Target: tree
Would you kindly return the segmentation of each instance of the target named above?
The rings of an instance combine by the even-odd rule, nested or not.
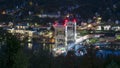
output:
[[[25,55],[21,49],[20,52],[19,50],[15,56],[13,67],[14,68],[27,68],[28,66],[28,61],[26,60],[28,60],[26,56],[25,58]]]
[[[2,29],[0,29],[0,39],[3,39],[1,40],[0,41],[2,44],[1,43],[0,56],[0,68],[27,68],[27,60],[25,55],[24,55],[22,46],[20,46],[20,41],[14,36],[6,31]]]
[[[106,68],[120,68],[120,67],[117,63],[112,60],[111,63],[106,66]]]

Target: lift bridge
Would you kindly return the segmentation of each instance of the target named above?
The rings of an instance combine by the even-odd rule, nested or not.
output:
[[[64,23],[60,24],[57,22],[56,21],[54,25],[53,25],[55,29],[55,47],[59,47],[60,46],[64,47],[67,46],[68,43],[71,42],[75,42],[76,38],[76,19],[70,20],[67,19],[63,20],[63,22]]]
[[[58,54],[58,55],[62,53],[66,53],[65,52],[67,53],[71,48],[76,47],[75,51],[76,50],[79,50],[77,49],[81,47],[81,44],[80,43],[85,40],[89,38],[91,38],[95,36],[100,36],[98,35],[87,35],[77,38],[76,27],[76,19],[68,20],[70,19],[65,19],[63,22],[63,24],[59,24],[58,22],[54,22],[56,23],[53,25],[55,29],[55,48],[53,48],[53,52]]]
[[[59,49],[63,49],[63,51],[66,51],[69,44],[69,43],[73,43],[76,42],[76,34],[77,36],[76,31],[76,19],[68,20],[70,19],[64,19],[62,23],[62,24],[58,22],[55,22],[54,26],[53,24],[55,31],[55,46],[54,50],[57,51],[58,50],[59,52]]]

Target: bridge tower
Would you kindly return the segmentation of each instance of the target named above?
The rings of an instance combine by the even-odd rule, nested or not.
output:
[[[58,22],[55,22],[54,26],[53,24],[55,31],[55,47],[60,47],[58,46],[62,47],[60,46],[64,47],[67,47],[68,43],[71,42],[75,42],[76,38],[76,19],[68,20],[70,19],[64,19],[63,24],[59,24]]]

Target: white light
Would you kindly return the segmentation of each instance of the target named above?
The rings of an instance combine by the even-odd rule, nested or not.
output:
[[[28,48],[31,49],[32,49],[32,43],[28,43]]]

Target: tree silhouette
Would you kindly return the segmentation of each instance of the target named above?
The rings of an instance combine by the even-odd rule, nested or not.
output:
[[[0,68],[27,68],[27,60],[23,52],[23,49],[21,45],[20,47],[20,42],[16,37],[4,30],[0,29],[0,39],[3,39],[1,40],[0,41],[2,44],[1,43],[0,56]]]

